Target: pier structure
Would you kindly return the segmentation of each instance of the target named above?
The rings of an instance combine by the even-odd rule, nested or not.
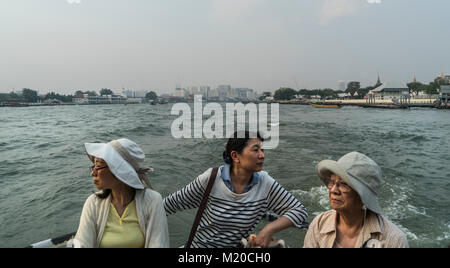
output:
[[[405,109],[410,107],[410,102],[411,98],[409,94],[409,90],[406,88],[386,88],[381,82],[378,87],[370,91],[367,95],[365,103],[359,105],[360,107],[369,108],[381,108],[394,109],[401,108]]]
[[[441,94],[439,103],[438,108],[446,109],[450,109],[450,85],[442,85],[441,88]]]

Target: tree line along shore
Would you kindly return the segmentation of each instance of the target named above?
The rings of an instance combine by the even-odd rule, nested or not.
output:
[[[372,91],[383,85],[379,78],[375,85],[362,88],[360,82],[352,81],[348,83],[345,90],[335,90],[330,88],[320,89],[303,89],[297,90],[290,88],[280,88],[274,92],[264,92],[259,98],[259,102],[272,102],[300,104],[308,104],[316,102],[337,103],[348,105],[356,105],[366,103],[367,95]],[[25,106],[31,105],[60,104],[74,104],[74,99],[78,96],[85,94],[95,96],[114,95],[113,91],[103,87],[98,94],[95,90],[87,91],[78,90],[72,95],[63,95],[58,93],[52,92],[42,95],[38,94],[38,91],[24,87],[20,92],[0,93],[0,106],[20,106],[21,103]],[[450,85],[450,79],[442,79],[438,76],[435,80],[427,84],[419,83],[414,77],[414,81],[407,84],[408,95],[413,97],[408,100],[409,103],[415,103],[430,104],[437,100],[442,86],[446,86]],[[156,101],[158,97],[154,91],[149,91],[145,96],[145,100],[152,100]],[[382,104],[394,102],[391,96],[386,98],[377,98],[376,103]]]

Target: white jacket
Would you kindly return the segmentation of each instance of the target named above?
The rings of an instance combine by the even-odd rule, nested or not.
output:
[[[158,192],[148,189],[144,190],[136,190],[135,200],[139,223],[142,231],[145,237],[145,248],[169,248],[169,239],[167,219],[163,205],[163,201],[161,196]],[[79,247],[98,248],[101,242],[106,224],[111,202],[111,194],[108,198],[102,199],[98,198],[94,193],[85,201],[80,220],[80,224],[75,238]]]

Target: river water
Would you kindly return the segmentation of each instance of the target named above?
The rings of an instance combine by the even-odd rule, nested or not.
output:
[[[208,168],[222,164],[222,153],[227,139],[174,139],[171,134],[171,124],[178,117],[170,115],[172,105],[142,105],[55,106],[51,107],[0,108],[0,247],[23,247],[38,241],[76,231],[83,204],[88,196],[95,190],[89,172],[90,162],[84,153],[83,144],[87,142],[104,142],[123,137],[128,138],[139,144],[146,154],[146,165],[154,167],[155,172],[151,174],[152,185],[163,197],[181,188]],[[405,232],[412,247],[446,247],[450,245],[450,118],[450,111],[431,109],[388,110],[347,107],[337,110],[320,109],[302,105],[280,105],[279,146],[275,149],[266,151],[265,170],[303,203],[308,210],[309,222],[318,214],[329,209],[327,190],[315,175],[314,167],[321,159],[336,159],[351,151],[359,151],[374,159],[382,168],[385,183],[380,196],[380,202],[385,215]],[[178,247],[186,241],[196,211],[187,211],[168,217],[171,246]],[[290,247],[302,247],[306,231],[291,228],[276,235],[276,238],[284,239]]]

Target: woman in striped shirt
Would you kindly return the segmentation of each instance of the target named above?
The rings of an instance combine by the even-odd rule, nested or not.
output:
[[[255,134],[244,132],[235,132],[233,137],[229,139],[223,156],[226,164],[220,167],[201,220],[191,247],[202,248],[228,248],[237,246],[242,238],[248,238],[267,211],[273,211],[282,217],[266,225],[251,242],[253,246],[267,247],[273,234],[293,226],[300,228],[307,217],[307,213],[305,207],[266,172],[262,171],[265,155],[262,145],[263,139],[259,133]],[[212,172],[212,167],[182,189],[170,195],[164,199],[164,207],[168,215],[184,210],[198,208]]]

